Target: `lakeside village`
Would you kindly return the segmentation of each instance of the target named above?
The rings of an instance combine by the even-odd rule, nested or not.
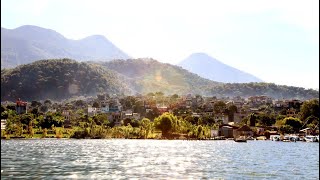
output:
[[[1,139],[26,138],[117,138],[140,139],[199,139],[203,140],[207,139],[218,140],[224,139],[244,142],[251,140],[298,141],[319,142],[319,99],[314,99],[303,101],[294,99],[288,100],[276,100],[266,96],[254,96],[247,98],[237,97],[231,98],[203,97],[199,95],[190,95],[180,96],[176,94],[166,97],[161,91],[145,95],[123,96],[100,94],[95,97],[73,99],[57,102],[50,100],[25,102],[19,98],[15,103],[7,101],[1,103]]]

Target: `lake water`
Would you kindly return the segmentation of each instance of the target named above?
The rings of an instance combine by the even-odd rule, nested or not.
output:
[[[126,179],[130,178],[137,179],[291,179],[319,179],[319,143],[295,142],[251,141],[244,143],[238,143],[230,140],[220,141],[194,141],[172,140],[125,140],[119,139],[97,140],[49,139],[40,139],[36,140],[1,140],[1,179],[11,179],[13,178],[30,179]]]

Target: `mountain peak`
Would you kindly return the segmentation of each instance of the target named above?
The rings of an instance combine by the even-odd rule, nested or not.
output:
[[[74,40],[68,39],[56,31],[32,25],[26,25],[13,29],[1,28],[1,68],[15,67],[15,66],[32,62],[41,59],[67,58],[76,59],[80,61],[87,60],[100,60],[123,59],[131,58],[129,56],[117,47],[105,37],[102,35],[93,35],[80,40]]]
[[[51,34],[55,34],[64,38],[62,35],[55,31],[51,29],[48,29],[33,25],[25,25],[18,27],[12,30],[16,31],[25,32],[33,33],[37,33],[41,32],[42,33],[48,33],[50,32]]]
[[[259,79],[252,75],[232,67],[221,62],[205,53],[200,52],[198,53],[194,53],[189,56],[185,59],[179,63],[180,66],[192,72],[197,74],[202,77],[215,81],[229,83],[240,83],[257,82],[261,82],[263,81]]]
[[[211,57],[209,55],[203,52],[196,52],[198,53],[193,53],[190,55],[188,56],[191,57]]]
[[[43,30],[50,30],[48,29],[33,25],[23,25],[14,29],[17,29],[15,30],[20,29],[27,29],[40,30],[40,29]]]
[[[88,41],[88,39],[93,40],[99,40],[108,41],[108,40],[105,36],[101,35],[93,35],[89,36],[83,39],[87,39]]]
[[[194,53],[190,55],[185,59],[188,59],[194,61],[202,61],[200,62],[206,61],[210,62],[217,61],[219,60],[216,59],[205,53],[201,52],[196,52],[198,53]],[[222,62],[219,61],[221,64]]]

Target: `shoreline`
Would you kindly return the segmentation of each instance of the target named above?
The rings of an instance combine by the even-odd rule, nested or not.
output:
[[[38,138],[17,137],[12,137],[8,139],[8,138],[1,137],[1,140],[53,140],[51,139],[60,140],[93,140],[97,139],[102,140],[174,140],[193,141],[233,141],[235,140],[230,138],[228,139],[172,139],[146,138],[148,139],[140,138],[58,138],[54,137]],[[268,139],[264,140],[253,139],[249,139],[246,141],[273,141],[273,140]],[[278,141],[275,141],[276,142],[296,142],[294,141],[289,141],[282,140]],[[305,141],[295,141],[298,142],[307,142]]]

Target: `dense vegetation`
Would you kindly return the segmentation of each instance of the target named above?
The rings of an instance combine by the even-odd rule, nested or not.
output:
[[[266,83],[262,82],[260,83],[226,83],[211,89],[208,89],[208,94],[214,95],[220,97],[224,97],[228,96],[230,97],[239,96],[244,97],[260,95],[266,95],[275,99],[297,99],[306,100],[319,97],[319,91],[311,89],[307,89],[300,87],[289,86],[283,85],[277,85],[273,83]]]
[[[180,67],[165,63],[161,63],[155,60],[151,59],[129,59],[127,60],[115,60],[101,63],[101,65],[111,70],[113,70],[123,75],[127,78],[128,82],[131,83],[133,89],[140,93],[147,94],[145,93],[160,91],[166,94],[186,94],[190,93],[197,94],[203,94],[203,88],[211,88],[215,87],[219,83],[205,79],[184,69]]]
[[[261,95],[266,95],[276,99],[290,99],[294,98],[303,100],[315,98],[319,97],[319,91],[297,87],[278,85],[271,83],[221,83],[208,80],[181,68],[173,65],[162,63],[152,59],[140,59],[118,60],[97,63],[93,62],[81,63],[67,59],[54,59],[37,61],[33,63],[19,66],[13,69],[5,69],[1,71],[1,100],[14,100],[19,97],[25,100],[54,99],[57,100],[67,98],[74,96],[88,96],[103,92],[121,94],[130,94],[137,93],[146,94],[150,92],[156,92],[160,91],[166,94],[174,94],[185,95],[190,93],[208,96],[227,97],[240,96],[245,98],[250,96]]]
[[[290,99],[294,98],[304,100],[319,97],[319,91],[297,87],[281,85],[277,85],[273,83],[221,83],[202,78],[199,76],[177,66],[158,62],[158,61],[151,59],[131,59],[129,60],[117,60],[101,63],[103,66],[122,74],[134,82],[132,87],[137,91],[141,93],[146,93],[150,92],[161,91],[167,94],[186,94],[188,93],[206,95],[206,96],[229,97],[239,96],[246,97],[258,95],[266,95],[278,99]]]
[[[6,69],[1,71],[1,100],[15,100],[19,97],[25,100],[55,99],[60,100],[58,99],[68,98],[72,96],[78,96],[82,95],[86,96],[90,95],[94,95],[98,92],[123,93],[127,93],[128,89],[119,80],[116,74],[106,71],[103,69],[93,65],[89,65],[85,63],[79,63],[73,60],[67,59],[62,59],[58,60],[45,60],[37,61],[31,64],[23,65],[13,69]]]
[[[90,117],[80,108],[74,111],[71,115],[70,119],[66,120],[63,116],[60,110],[56,112],[43,112],[41,107],[53,105],[49,99],[42,103],[34,101],[31,105],[30,111],[27,114],[17,115],[13,105],[1,106],[1,119],[6,119],[6,129],[1,131],[3,137],[55,137],[59,138],[63,137],[80,138],[139,138],[143,139],[152,138],[163,138],[168,139],[177,138],[200,139],[205,139],[210,138],[210,129],[217,129],[222,124],[222,120],[216,120],[211,116],[203,116],[199,117],[193,116],[191,111],[188,111],[182,115],[180,112],[185,111],[184,109],[175,109],[173,113],[166,113],[160,114],[158,113],[154,116],[149,118],[135,119],[126,118],[122,119],[119,126],[115,126],[114,122],[109,120],[107,114],[98,114]],[[255,127],[264,127],[268,129],[276,127],[281,134],[288,133],[296,133],[300,130],[307,127],[313,131],[319,128],[319,100],[313,99],[303,103],[301,107],[295,109],[299,112],[297,117],[288,117],[284,115],[272,113],[261,110],[258,114],[253,113],[244,118],[238,126],[248,124],[256,134],[254,135],[261,135],[256,131]],[[230,112],[232,108],[221,102],[218,108],[213,111],[217,113],[224,109]],[[66,103],[71,107],[76,107],[84,103],[78,100],[71,103]],[[133,101],[133,105],[137,103],[134,99],[134,97],[128,96],[123,101]],[[265,108],[270,110],[273,108],[267,107]],[[269,132],[266,130],[263,136]]]

